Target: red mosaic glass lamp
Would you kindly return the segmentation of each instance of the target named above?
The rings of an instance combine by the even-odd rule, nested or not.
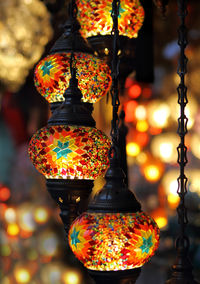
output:
[[[133,194],[124,183],[125,176],[120,166],[118,139],[118,110],[119,106],[118,81],[117,23],[118,19],[116,11],[119,9],[119,0],[113,0],[113,24],[115,32],[114,40],[113,61],[113,80],[112,97],[113,115],[111,132],[112,144],[109,153],[109,157],[110,165],[105,177],[106,182],[103,188],[90,201],[87,211],[78,217],[71,225],[68,236],[70,247],[77,258],[81,261],[97,284],[112,284],[135,283],[140,273],[140,267],[152,257],[159,244],[159,228],[153,219],[141,210],[141,206]]]
[[[82,100],[83,102],[94,103],[101,99],[109,91],[111,84],[111,71],[105,61],[95,56],[87,41],[82,37],[79,31],[80,26],[76,19],[72,19],[71,14],[64,26],[64,32],[61,36],[55,43],[51,50],[49,55],[42,59],[37,65],[35,69],[35,75],[34,77],[35,85],[38,91],[51,105],[54,110],[59,104],[59,103],[64,101],[64,92],[69,87],[70,73],[70,58],[72,49],[73,49],[76,62],[78,85],[83,95]],[[73,13],[76,14],[76,7],[73,8]],[[72,28],[72,21],[73,23],[73,31]]]
[[[128,280],[135,284],[140,272],[140,267],[144,265],[153,255],[159,244],[159,228],[153,219],[142,211],[140,205],[133,194],[125,185],[123,181],[124,175],[117,161],[111,158],[110,161],[110,167],[106,174],[106,183],[102,190],[98,193],[90,203],[87,211],[80,216],[73,222],[69,232],[69,244],[76,257],[84,264],[92,278],[94,278],[97,284],[104,283],[129,283]]]
[[[83,37],[87,38],[90,43],[96,52],[100,55],[109,55],[112,50],[112,38],[111,34],[112,28],[112,19],[111,15],[112,7],[112,0],[105,1],[91,0],[76,0],[78,10],[77,19],[81,25],[81,29],[80,31]],[[120,52],[122,52],[124,56],[128,48],[129,48],[127,39],[137,38],[139,31],[143,24],[144,18],[144,10],[139,0],[122,0],[120,3],[119,13],[118,18],[119,16],[118,26],[119,24],[119,39],[121,48]]]
[[[112,30],[112,19],[111,15],[112,5],[112,0],[105,0],[101,1],[95,0],[76,0],[76,3],[78,10],[77,18],[81,26],[81,33],[83,37],[88,38],[93,36],[104,35],[110,35]],[[142,26],[144,19],[144,10],[139,0],[121,0],[120,4],[118,26],[119,24],[119,35],[125,36],[131,38],[135,38],[138,36],[138,32]]]

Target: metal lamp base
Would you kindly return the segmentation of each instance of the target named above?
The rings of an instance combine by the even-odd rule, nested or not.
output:
[[[51,196],[56,202],[59,206],[61,211],[60,216],[64,225],[65,231],[68,233],[69,228],[71,224],[75,219],[78,216],[87,209],[88,198],[92,190],[93,186],[93,180],[69,180],[51,179],[47,179],[46,183],[47,189]]]
[[[135,269],[119,271],[97,271],[88,269],[88,272],[91,278],[93,278],[96,284],[135,284],[140,274],[141,270],[141,268],[137,268]]]

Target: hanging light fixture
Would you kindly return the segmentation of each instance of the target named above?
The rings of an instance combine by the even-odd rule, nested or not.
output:
[[[71,77],[69,85],[64,94],[65,100],[60,107],[56,108],[52,116],[48,122],[48,126],[43,128],[36,133],[32,138],[29,145],[29,154],[32,161],[38,171],[45,175],[47,182],[47,188],[51,195],[59,205],[61,209],[61,217],[64,223],[66,231],[68,226],[77,215],[81,207],[92,190],[94,179],[103,174],[108,166],[108,152],[110,144],[109,139],[99,130],[95,129],[95,122],[91,115],[90,109],[81,101],[82,97],[82,93],[78,87],[78,80],[76,77],[76,63],[73,50],[75,45],[76,38],[74,35],[77,27],[75,19],[74,9],[72,9],[73,16],[71,17],[72,23],[71,31],[72,49],[70,61],[70,67]],[[75,4],[72,0],[72,6]]]
[[[56,42],[50,52],[51,53],[39,62],[35,69],[35,85],[39,93],[50,103],[55,106],[59,105],[55,103],[64,102],[64,91],[69,87],[70,73],[70,60],[72,48],[72,32],[71,28],[72,18],[69,19],[64,26],[64,32],[60,38]],[[74,18],[74,48],[74,55],[76,63],[78,84],[83,96],[82,99],[83,102],[94,103],[101,99],[105,95],[106,95],[111,85],[111,81],[110,70],[107,64],[101,59],[95,56],[85,39],[83,39],[79,31],[80,26]],[[73,9],[76,17],[77,10],[76,5],[70,6],[69,10]]]
[[[118,14],[120,5],[120,1],[114,0],[112,10],[114,39],[113,64],[113,78],[112,95],[113,115],[111,132],[112,144],[109,155],[110,166],[106,174],[106,184],[94,197],[89,204],[88,210],[76,219],[73,223],[69,231],[69,245],[76,256],[84,265],[88,270],[89,274],[95,279],[96,283],[117,283],[135,283],[140,271],[140,267],[154,254],[159,242],[159,229],[154,220],[143,212],[139,203],[132,192],[128,189],[124,182],[124,175],[122,170],[119,165],[118,130],[118,110],[119,106],[118,89],[118,44]]]
[[[77,18],[81,26],[81,33],[84,37],[88,39],[94,50],[101,56],[105,57],[109,61],[113,57],[109,55],[112,53],[112,37],[111,33],[112,29],[112,19],[111,15],[112,5],[112,0],[100,2],[96,0],[88,1],[90,0],[76,0],[78,11]],[[143,25],[144,17],[144,10],[139,0],[128,1],[122,0],[120,4],[119,13],[119,40],[120,44],[118,52],[121,57],[125,57],[131,53],[135,54],[135,44],[130,43],[129,39],[133,38],[134,39],[138,37],[138,32]],[[125,69],[124,72],[128,72]],[[131,72],[129,69],[129,73]]]
[[[180,77],[180,83],[177,89],[178,95],[178,103],[180,106],[180,116],[178,119],[178,133],[180,137],[180,143],[177,148],[178,156],[178,163],[180,167],[180,174],[177,180],[178,182],[178,187],[177,192],[180,198],[180,202],[177,209],[178,217],[178,222],[180,226],[180,232],[176,241],[176,246],[177,256],[176,261],[172,268],[172,275],[171,279],[167,280],[165,284],[198,284],[194,279],[192,272],[192,265],[189,259],[188,253],[189,251],[189,240],[186,234],[186,227],[188,223],[187,213],[187,209],[185,205],[185,196],[187,192],[188,183],[188,179],[185,174],[185,167],[188,161],[187,158],[187,148],[185,145],[185,136],[187,132],[187,125],[188,119],[185,114],[185,108],[188,102],[187,93],[187,88],[185,85],[185,77],[187,70],[187,58],[185,55],[185,49],[187,45],[187,36],[185,22],[185,18],[187,14],[187,0],[177,0],[178,6],[178,14],[180,18],[181,24],[178,30],[178,43],[180,47],[180,57],[178,69],[177,73]]]
[[[112,0],[102,1],[101,0],[101,4],[98,0],[76,0],[78,11],[77,18],[81,26],[81,34],[86,38],[102,35],[105,36],[110,36],[112,29],[112,19],[111,15],[112,5]],[[139,0],[129,1],[122,0],[120,3],[119,12],[119,19],[118,23],[119,27],[119,35],[124,36],[130,38],[135,38],[138,36],[138,32],[142,26],[144,19],[144,10]]]

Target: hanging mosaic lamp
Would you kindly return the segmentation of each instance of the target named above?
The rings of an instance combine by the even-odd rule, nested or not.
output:
[[[74,40],[72,42],[72,23],[70,18],[65,24],[64,28],[65,28],[64,32],[56,42],[51,50],[49,55],[42,59],[35,68],[35,78],[34,76],[35,85],[39,93],[50,103],[55,106],[59,106],[57,104],[65,100],[63,96],[66,89],[69,85],[70,75],[70,58],[72,49],[73,49],[76,62],[78,85],[83,95],[82,102],[94,103],[101,99],[109,91],[111,84],[111,72],[107,64],[101,59],[95,56],[85,39],[83,39],[79,31],[80,26],[77,21],[75,21],[73,34]]]
[[[111,15],[112,7],[112,0],[103,1],[93,0],[76,0],[78,11],[77,18],[81,26],[81,33],[86,39],[93,36],[104,35],[110,35],[112,30],[112,19]],[[144,19],[144,10],[139,0],[130,1],[124,0],[120,0],[119,17],[118,23],[119,27],[119,35],[125,36],[129,38],[135,38],[138,36],[138,32],[142,26]]]
[[[77,18],[81,26],[81,30],[80,31],[83,37],[88,39],[89,42],[98,55],[106,59],[109,64],[110,55],[112,52],[112,38],[111,34],[112,28],[112,19],[111,15],[112,7],[112,0],[107,1],[89,0],[76,0],[76,4],[78,9]],[[134,39],[138,37],[138,33],[143,24],[145,12],[139,0],[133,0],[131,1],[123,0],[120,1],[119,16],[118,15],[119,23],[119,43],[120,47],[119,49],[119,53],[122,59],[122,62],[127,60],[127,55],[129,58],[129,64],[130,62],[130,57],[135,56],[135,42],[130,42],[130,38]],[[120,68],[123,69],[123,63]],[[127,66],[124,71],[127,72],[126,70]],[[129,69],[129,73],[131,72]]]
[[[125,185],[123,181],[124,175],[115,160],[111,159],[109,168],[106,174],[106,183],[102,190],[96,194],[90,203],[87,211],[77,218],[73,223],[69,232],[69,244],[73,252],[76,256],[84,265],[88,270],[89,274],[94,278],[96,283],[125,283],[120,281],[124,279],[135,282],[140,272],[140,267],[144,265],[153,255],[159,244],[159,228],[153,219],[142,211],[140,205],[133,194]]]
[[[32,138],[29,147],[30,157],[36,169],[48,179],[80,179],[95,180],[96,178],[104,173],[108,165],[108,160],[106,156],[109,146],[109,140],[102,132],[94,127],[67,125],[63,125],[59,126],[46,126],[35,133]]]
[[[94,180],[105,172],[108,166],[108,152],[110,145],[108,137],[95,128],[95,122],[91,115],[90,111],[81,100],[82,96],[80,89],[78,87],[78,81],[73,68],[73,75],[70,81],[70,87],[64,92],[65,100],[60,107],[56,109],[48,122],[48,126],[41,129],[32,137],[29,146],[29,154],[34,166],[40,172],[47,178],[47,188],[51,195],[61,207],[61,216],[67,231],[69,223],[77,216],[79,203],[89,195],[92,189]]]

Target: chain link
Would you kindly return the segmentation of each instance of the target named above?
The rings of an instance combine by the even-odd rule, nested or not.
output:
[[[113,114],[111,124],[111,130],[110,134],[112,139],[112,144],[110,154],[114,155],[118,155],[117,147],[118,143],[118,135],[119,119],[118,112],[120,103],[119,98],[118,84],[119,70],[119,59],[118,55],[119,45],[119,38],[118,21],[120,2],[120,0],[113,0],[112,5],[112,10],[111,14],[113,22],[113,26],[111,34],[113,37],[113,49],[112,70],[112,83],[111,92],[113,110]]]
[[[71,19],[71,23],[72,25],[71,29],[72,37],[72,49],[70,59],[70,69],[71,77],[75,76],[76,78],[76,61],[74,53],[75,45],[75,34],[74,36],[75,30],[75,23],[77,15],[77,6],[75,2],[75,0],[71,0],[70,4],[69,5],[69,15]]]
[[[178,217],[178,221],[180,225],[180,234],[176,242],[177,246],[177,250],[181,246],[185,245],[185,248],[189,246],[189,241],[185,234],[185,228],[188,222],[187,211],[185,204],[185,197],[187,190],[188,179],[185,175],[184,170],[185,172],[185,167],[188,161],[187,156],[187,148],[185,145],[185,136],[187,133],[187,127],[188,119],[185,114],[185,109],[188,102],[187,95],[187,88],[185,85],[185,76],[187,72],[187,58],[185,54],[185,49],[188,43],[187,40],[187,30],[185,24],[185,18],[187,15],[187,0],[178,0],[178,14],[181,20],[181,24],[178,30],[178,44],[180,47],[180,56],[177,73],[180,78],[180,83],[177,89],[178,97],[178,103],[180,106],[180,116],[178,119],[178,129],[177,131],[180,137],[180,143],[177,149],[178,155],[178,159],[177,161],[179,165],[180,169],[180,174],[177,180],[178,182],[178,188],[177,192],[180,198],[180,202],[177,209]]]

